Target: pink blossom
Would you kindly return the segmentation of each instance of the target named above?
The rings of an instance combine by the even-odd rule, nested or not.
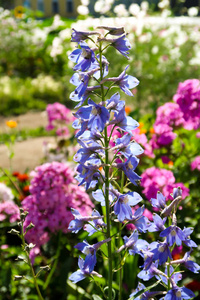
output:
[[[67,125],[71,124],[74,119],[71,110],[70,110],[65,106],[64,105],[57,102],[53,104],[48,104],[46,109],[48,120],[48,125],[46,126],[46,130],[49,131],[55,129],[53,128],[57,128],[57,134],[60,135],[65,135],[69,133],[68,130]]]
[[[185,121],[184,129],[185,128],[189,130],[194,129],[198,129],[200,126],[200,81],[197,79],[190,79],[178,84],[179,85],[177,91],[173,98],[174,101],[178,104],[183,114]]]
[[[54,162],[50,163],[47,163],[37,167],[29,174],[32,178],[30,186],[30,195],[23,200],[22,204],[23,208],[29,212],[24,224],[25,229],[31,222],[36,226],[26,233],[26,238],[29,243],[31,242],[40,248],[43,244],[47,243],[50,238],[52,233],[55,233],[61,230],[62,232],[67,233],[69,224],[73,217],[71,212],[71,208],[75,208],[83,215],[89,215],[92,211],[93,205],[88,195],[85,191],[83,187],[78,186],[76,181],[73,177],[74,173],[65,163]],[[33,258],[35,252],[33,250]]]
[[[6,220],[8,218],[10,223],[12,223],[20,220],[20,214],[18,206],[13,202],[9,201],[1,203],[0,204],[0,221]]]
[[[178,127],[184,124],[183,114],[178,104],[176,103],[170,102],[168,102],[158,108],[156,114],[157,115],[156,118],[155,124],[166,124],[171,127]]]
[[[166,146],[172,143],[172,141],[176,138],[176,134],[173,132],[173,128],[166,124],[162,124],[163,123],[159,124],[154,124],[154,131],[155,133],[153,134],[151,139],[149,143],[151,145],[152,149],[158,149],[158,148]]]
[[[183,199],[187,196],[189,195],[189,189],[185,187],[183,183],[175,183],[175,178],[173,174],[170,170],[155,168],[157,167],[152,167],[145,170],[142,175],[141,184],[144,189],[143,192],[149,201],[152,198],[156,198],[157,192],[160,191],[167,199],[172,199],[170,195],[172,192],[174,187],[176,187],[180,186],[182,190],[182,195]]]
[[[200,156],[198,156],[192,161],[191,165],[191,169],[192,171],[196,169],[199,171],[200,171]]]

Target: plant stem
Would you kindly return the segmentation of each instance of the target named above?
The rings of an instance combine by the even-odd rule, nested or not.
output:
[[[36,288],[39,299],[40,300],[44,300],[44,298],[42,296],[37,282],[36,275],[33,268],[29,255],[29,253],[26,249],[25,250],[26,246],[24,235],[23,228],[23,223],[22,221],[21,228],[21,234],[22,244],[25,254],[26,254],[27,262],[31,270],[32,275],[34,282],[35,288]]]
[[[104,132],[104,142],[106,150],[105,151],[105,165],[106,163],[105,170],[105,197],[106,213],[107,233],[107,238],[110,238],[111,234],[110,213],[109,192],[109,163],[108,150],[109,143],[107,131],[107,127],[105,127]],[[108,300],[112,300],[112,251],[111,242],[110,240],[107,244],[108,250]],[[101,81],[103,78],[103,74],[104,72],[102,62],[102,44],[100,41],[99,50],[99,59],[100,67]],[[101,92],[102,102],[104,102],[104,97],[105,99],[104,92],[104,87],[102,83],[101,86]]]

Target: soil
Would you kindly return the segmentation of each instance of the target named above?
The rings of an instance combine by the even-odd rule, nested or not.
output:
[[[40,137],[38,138],[31,138],[20,142],[16,142],[14,146],[14,156],[12,160],[12,171],[25,172],[33,170],[37,165],[40,165],[44,156],[43,150],[43,146],[44,142],[53,142],[55,138],[51,137]],[[10,117],[8,118],[0,117],[0,134],[12,130],[6,126],[5,123],[8,120],[12,120],[17,121],[19,130],[28,128],[31,129],[41,127],[45,127],[47,124],[47,117],[45,112],[29,112],[29,113],[16,117]],[[0,145],[0,166],[5,169],[9,170],[10,166],[8,154],[8,148],[4,145]]]

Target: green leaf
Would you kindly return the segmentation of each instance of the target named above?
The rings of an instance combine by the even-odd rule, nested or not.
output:
[[[144,293],[148,291],[153,288],[159,284],[161,280],[158,281],[152,285],[140,291],[130,298],[127,300],[132,300],[140,296]]]
[[[93,300],[104,300],[102,298],[97,295],[93,294],[92,297]]]

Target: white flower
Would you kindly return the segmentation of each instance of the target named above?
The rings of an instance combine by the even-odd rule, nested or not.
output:
[[[124,17],[128,16],[128,10],[127,12],[126,8],[124,4],[120,4],[116,6],[115,5],[114,11],[118,17]]]
[[[102,0],[98,0],[95,4],[94,6],[94,10],[99,13],[102,13],[103,14],[107,12],[111,9],[111,5],[112,4],[108,3],[112,1],[108,1],[106,2]]]
[[[146,1],[142,1],[140,7],[141,5],[141,10],[146,11],[149,9],[149,3]]]
[[[87,6],[81,5],[80,4],[77,8],[77,10],[78,14],[83,15],[88,15],[89,14],[89,10]]]
[[[198,14],[198,8],[196,7],[191,7],[187,10],[188,16],[193,17],[197,16]]]
[[[140,6],[138,4],[134,3],[130,5],[129,9],[129,13],[134,16],[137,16],[139,14],[140,10]]]
[[[85,6],[88,6],[90,1],[88,0],[81,0],[81,4]]]
[[[13,202],[14,196],[12,193],[12,190],[5,185],[4,183],[0,183],[0,203],[9,201]]]

